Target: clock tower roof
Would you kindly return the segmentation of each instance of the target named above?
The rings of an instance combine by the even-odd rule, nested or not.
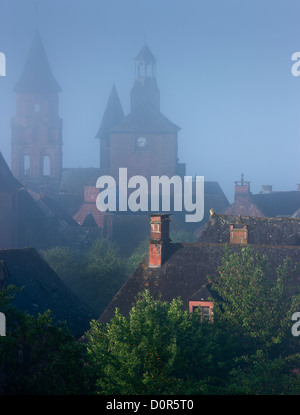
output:
[[[139,107],[136,108],[132,111],[117,125],[110,129],[110,133],[121,132],[148,133],[171,133],[178,132],[181,128],[173,123],[156,108],[148,102],[142,102]]]

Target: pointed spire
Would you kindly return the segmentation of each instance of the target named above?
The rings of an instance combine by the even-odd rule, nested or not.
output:
[[[113,85],[106,107],[104,113],[98,132],[95,138],[105,139],[109,139],[109,133],[110,129],[118,124],[124,117],[124,113],[117,91],[115,85]]]
[[[157,62],[156,61],[156,59],[153,54],[145,43],[144,45],[137,55],[135,59],[137,61],[143,61],[147,63],[148,64]]]
[[[44,48],[41,38],[38,31],[36,31],[22,74],[14,89],[15,92],[32,93],[50,93],[52,92],[57,93],[61,91],[61,89],[54,77],[47,57]]]

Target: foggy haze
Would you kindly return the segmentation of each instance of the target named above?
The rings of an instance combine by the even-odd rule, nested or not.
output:
[[[232,201],[235,181],[244,173],[246,180],[251,181],[251,191],[258,194],[262,185],[271,184],[274,190],[295,190],[300,182],[299,154],[300,146],[300,78],[292,75],[292,54],[300,50],[300,0],[243,0],[52,0],[39,0],[37,16],[33,0],[0,0],[0,51],[6,55],[6,77],[0,77],[0,150],[10,166],[11,119],[15,116],[15,96],[13,89],[21,74],[35,32],[38,27],[54,76],[62,89],[60,96],[60,115],[63,120],[63,167],[99,167],[99,140],[95,139],[112,86],[116,86],[125,114],[129,112],[131,90],[134,80],[134,59],[146,41],[157,60],[157,83],[160,90],[161,112],[181,128],[178,137],[180,162],[186,163],[186,174],[204,176],[205,180],[218,181],[228,199]]]

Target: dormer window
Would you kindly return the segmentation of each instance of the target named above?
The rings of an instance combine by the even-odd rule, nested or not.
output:
[[[213,319],[213,303],[214,302],[210,301],[198,300],[200,301],[189,301],[189,312],[192,313],[199,308],[200,310],[201,321],[205,320],[203,319],[209,319],[212,323]]]

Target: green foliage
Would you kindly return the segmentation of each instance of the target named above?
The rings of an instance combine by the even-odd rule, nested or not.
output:
[[[300,360],[300,354],[284,357],[286,358],[278,357],[271,358],[262,350],[258,350],[251,355],[244,356],[240,359],[238,359],[236,368],[231,373],[231,380],[228,385],[226,393],[242,395],[290,395],[299,394],[300,388],[300,377],[298,371]]]
[[[139,298],[127,318],[117,310],[115,315],[110,324],[104,326],[93,320],[90,331],[87,335],[88,341],[87,347],[89,363],[93,369],[96,382],[97,394],[205,394],[218,390],[225,380],[225,372],[220,363],[220,358],[226,368],[226,358],[231,361],[222,337],[217,329],[211,330],[212,323],[208,322],[201,323],[199,311],[191,315],[183,310],[182,303],[179,299],[175,299],[170,303],[155,299],[146,290]]]
[[[292,270],[288,259],[276,270],[276,275],[271,271],[271,267],[266,257],[254,253],[248,245],[238,253],[231,254],[227,248],[219,270],[219,275],[212,287],[217,293],[221,300],[215,302],[214,312],[235,330],[239,329],[241,334],[258,340],[254,344],[262,344],[267,347],[280,342],[287,333],[290,327],[291,309],[292,304],[299,303],[299,297],[296,296],[297,292],[290,293],[289,284]]]
[[[79,252],[66,247],[56,247],[42,253],[45,259],[48,263],[57,273],[67,286],[68,285],[77,296],[98,314],[100,315],[127,278],[127,262],[121,256],[115,244],[105,239],[100,239],[95,241],[88,250]]]
[[[54,325],[50,311],[40,314],[36,317],[21,312],[10,306],[11,290],[0,290],[1,310],[5,311],[7,325],[6,336],[0,338],[0,394],[16,395],[34,395],[41,394],[45,395],[76,394],[88,393],[90,390],[84,358],[85,349],[75,340],[70,332],[64,325],[60,326]]]
[[[195,243],[197,242],[197,238],[194,234],[187,231],[180,229],[176,229],[178,230],[171,231],[170,234],[170,239],[171,239],[173,243]]]
[[[291,315],[300,309],[299,288],[291,286],[291,277],[294,269],[287,258],[277,270],[272,270],[267,258],[254,253],[248,245],[238,253],[231,253],[227,248],[216,281],[210,281],[214,295],[214,322],[201,321],[199,311],[190,314],[184,310],[181,299],[165,302],[150,295],[149,291],[140,294],[127,317],[117,310],[114,318],[105,326],[93,320],[83,349],[77,349],[62,329],[52,329],[48,346],[43,342],[49,326],[48,315],[40,316],[38,320],[26,319],[26,336],[24,330],[19,332],[16,324],[16,340],[10,337],[10,346],[4,350],[0,366],[0,374],[4,363],[9,359],[14,370],[7,376],[12,385],[11,390],[54,391],[77,393],[78,387],[76,379],[83,378],[83,389],[96,394],[161,394],[222,394],[259,395],[300,394],[300,366],[299,339],[291,335]],[[128,274],[130,262],[122,260],[115,247],[99,240],[86,254],[73,258],[65,253],[65,271],[69,270],[69,266],[82,267],[83,271],[76,271],[82,280],[81,288],[94,289],[95,299],[102,297],[106,287],[112,293],[121,281],[117,276]],[[30,349],[39,351],[31,362],[30,372],[24,372],[21,378],[25,381],[20,390],[20,380],[13,381],[13,373],[18,373],[15,354],[25,337]],[[145,245],[141,244],[131,260],[139,261],[144,255]],[[0,304],[8,304],[0,291]],[[43,357],[42,349],[47,351],[48,360]],[[65,364],[55,358],[63,355]],[[54,347],[54,336],[59,340]],[[86,364],[82,366],[83,355]],[[27,373],[36,373],[31,377]],[[41,373],[36,369],[42,367]]]

